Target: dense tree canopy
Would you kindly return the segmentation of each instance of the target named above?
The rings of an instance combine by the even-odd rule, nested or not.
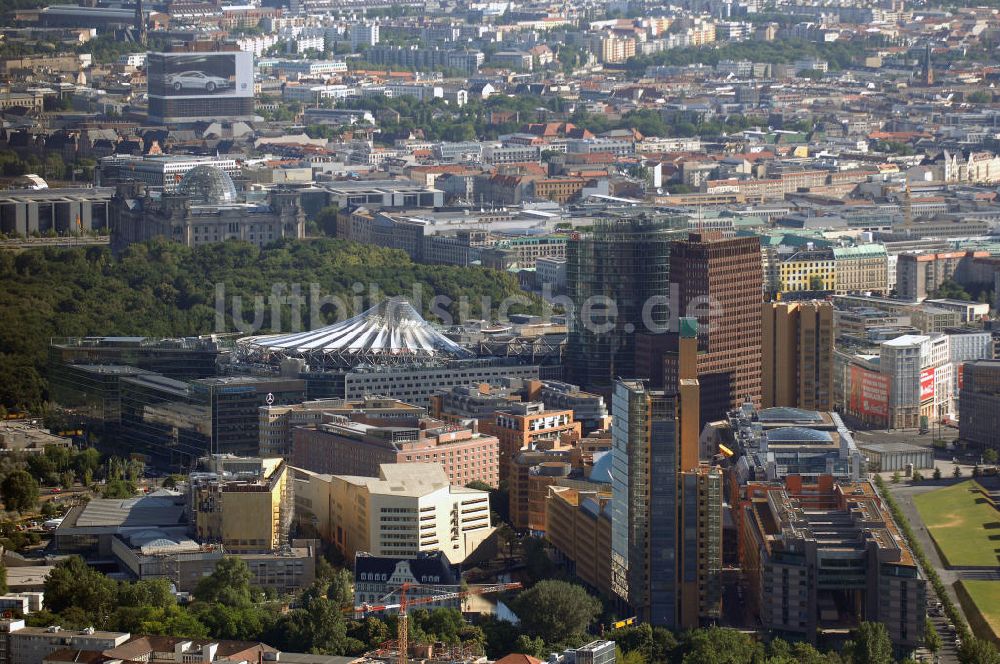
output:
[[[581,586],[558,580],[546,580],[539,583],[517,596],[513,603],[512,608],[521,619],[526,632],[531,636],[542,638],[548,644],[564,644],[573,642],[575,638],[586,632],[601,610],[601,603]]]
[[[854,638],[845,649],[854,664],[893,664],[893,652],[892,643],[886,627],[883,623],[862,622]]]
[[[479,316],[481,297],[490,297],[494,307],[508,295],[523,294],[513,276],[485,269],[414,264],[403,252],[331,239],[284,242],[261,249],[245,243],[226,242],[193,249],[161,239],[131,247],[119,261],[106,248],[34,249],[17,254],[0,253],[0,279],[6,286],[0,293],[0,317],[6,323],[0,330],[0,405],[39,408],[47,396],[44,372],[49,338],[62,336],[119,335],[178,336],[237,330],[232,313],[234,296],[242,299],[237,311],[248,323],[253,320],[254,297],[268,298],[276,286],[284,294],[297,283],[308,303],[301,308],[303,329],[309,329],[311,311],[308,302],[313,283],[318,297],[340,296],[349,307],[360,296],[364,306],[371,306],[370,290],[387,295],[411,295],[415,286],[422,289],[424,312],[431,314],[432,297],[445,294],[455,302],[446,309],[457,317],[461,297],[469,300],[471,316]],[[263,307],[262,330],[291,329],[291,309],[287,304],[281,309],[282,321],[271,321],[271,306]],[[225,307],[224,330],[216,329],[216,298],[221,291]],[[317,313],[318,323],[328,323],[338,315],[334,307],[327,306]],[[361,295],[351,287],[361,284]]]
[[[0,495],[2,495],[4,506],[9,511],[25,512],[34,509],[37,505],[39,494],[38,484],[31,474],[24,470],[16,470],[5,477],[0,485]]]

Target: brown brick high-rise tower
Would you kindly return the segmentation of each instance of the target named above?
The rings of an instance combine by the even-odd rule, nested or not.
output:
[[[701,423],[723,418],[728,411],[749,400],[759,406],[761,395],[761,342],[762,266],[759,240],[755,237],[727,237],[717,232],[690,233],[688,239],[672,242],[670,259],[670,282],[681,310],[676,315],[695,317],[699,323],[697,372],[700,386]],[[680,367],[677,353],[667,352],[664,362],[664,385],[676,385]]]

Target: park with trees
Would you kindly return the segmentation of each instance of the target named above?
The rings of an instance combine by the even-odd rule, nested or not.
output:
[[[526,296],[514,276],[482,268],[415,264],[404,252],[329,238],[318,238],[308,242],[280,241],[262,248],[234,241],[191,248],[161,238],[132,246],[118,259],[105,247],[73,248],[42,248],[0,253],[0,278],[7,286],[0,294],[0,311],[6,324],[0,328],[0,406],[41,412],[49,398],[45,374],[49,342],[52,337],[118,335],[173,337],[236,331],[230,314],[235,297],[240,298],[244,320],[253,321],[255,298],[267,298],[275,284],[299,284],[306,296],[314,283],[324,296],[338,296],[351,303],[358,295],[354,284],[361,284],[366,298],[373,286],[382,296],[411,295],[415,286],[422,288],[424,314],[435,320],[429,304],[434,295],[446,295],[455,302],[447,311],[457,319],[462,298],[470,303],[469,315],[488,318],[490,313],[482,311],[483,298],[489,298],[495,306],[510,295]],[[291,308],[287,303],[280,309],[281,320],[271,320],[271,307],[266,305],[260,332],[290,330]],[[225,291],[226,329],[217,329],[216,299],[219,287]],[[318,313],[325,324],[331,322],[338,312],[330,306]]]

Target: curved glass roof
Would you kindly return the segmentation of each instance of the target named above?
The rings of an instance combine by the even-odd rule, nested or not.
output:
[[[768,431],[766,434],[768,442],[779,443],[831,443],[833,440],[829,432],[825,431],[800,427],[782,427]]]
[[[195,204],[212,205],[222,205],[235,203],[238,199],[235,186],[230,176],[224,171],[216,167],[204,164],[195,167],[186,173],[178,185],[177,192],[191,198],[191,202]]]
[[[357,316],[333,325],[307,332],[284,335],[275,335],[243,338],[238,343],[246,349],[278,353],[292,357],[312,357],[329,354],[373,359],[386,356],[411,358],[454,357],[470,357],[472,353],[440,333],[418,313],[408,301],[402,298],[390,298]]]
[[[773,407],[761,409],[757,414],[758,418],[761,422],[778,422],[782,421],[809,422],[822,422],[822,417],[818,411],[807,410],[791,407]]]

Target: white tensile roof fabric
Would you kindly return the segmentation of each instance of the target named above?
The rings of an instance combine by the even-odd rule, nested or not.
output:
[[[275,335],[245,338],[240,343],[270,351],[288,354],[308,354],[320,352],[345,353],[364,355],[400,355],[435,356],[440,354],[459,357],[470,355],[468,351],[436,330],[404,298],[391,298],[357,316],[333,325],[307,332],[284,335]]]

